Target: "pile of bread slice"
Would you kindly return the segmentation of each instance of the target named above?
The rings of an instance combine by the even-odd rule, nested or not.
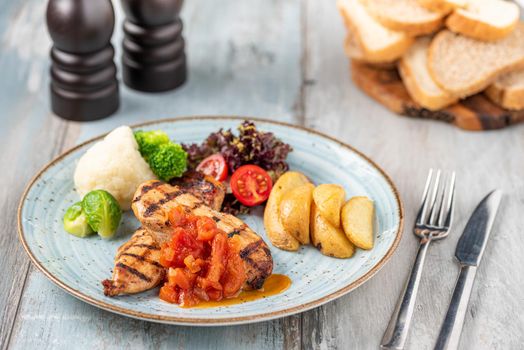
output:
[[[504,108],[512,110],[524,109],[524,22],[520,22],[520,9],[515,3],[504,0],[338,0],[337,4],[348,30],[345,45],[346,54],[353,60],[382,68],[397,68],[404,84],[413,100],[421,106],[430,110],[439,110],[467,97],[483,91],[494,102]]]

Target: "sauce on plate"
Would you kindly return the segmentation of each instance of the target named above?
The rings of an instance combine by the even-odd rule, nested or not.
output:
[[[192,307],[197,308],[206,308],[228,306],[252,301],[264,298],[282,293],[289,288],[291,284],[291,280],[288,276],[279,274],[271,274],[266,280],[262,289],[258,290],[242,291],[238,296],[231,298],[223,299],[219,301],[203,301]]]

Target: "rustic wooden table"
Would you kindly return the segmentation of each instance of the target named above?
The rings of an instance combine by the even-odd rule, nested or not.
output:
[[[50,113],[48,93],[49,39],[44,24],[45,0],[12,1],[2,0],[0,4],[0,116],[1,162],[5,167],[0,175],[0,269],[2,276],[0,286],[0,341],[2,348],[27,349],[183,348],[192,349],[310,349],[376,349],[407,275],[418,244],[410,230],[428,167],[455,169],[458,175],[456,226],[449,238],[430,247],[408,345],[408,349],[431,349],[444,316],[458,271],[453,254],[458,237],[476,203],[492,188],[502,188],[506,194],[475,283],[462,337],[461,349],[521,349],[524,345],[524,267],[521,258],[524,247],[524,236],[521,229],[524,204],[524,126],[483,133],[465,132],[443,123],[410,119],[395,116],[357,90],[350,80],[348,64],[342,49],[344,30],[333,1],[203,0],[187,1],[183,10],[190,78],[186,85],[173,92],[153,95],[134,92],[121,85],[121,109],[112,117],[101,121],[81,124],[63,121]],[[279,320],[243,326],[207,328],[169,326],[130,319],[97,309],[70,296],[49,281],[31,265],[16,236],[16,208],[24,186],[36,171],[48,161],[70,147],[90,137],[110,130],[119,125],[166,117],[204,114],[257,116],[304,125],[337,137],[361,150],[384,167],[398,186],[405,205],[406,231],[399,248],[389,263],[371,280],[350,294],[315,310]],[[119,58],[122,33],[119,25],[113,39]],[[122,12],[116,1],[117,23],[122,20]]]

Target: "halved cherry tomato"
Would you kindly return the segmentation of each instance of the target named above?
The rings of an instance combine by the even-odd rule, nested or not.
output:
[[[268,198],[272,188],[272,180],[268,173],[263,169],[255,165],[245,165],[238,168],[233,174],[231,178],[230,185],[234,196],[243,204],[247,206],[255,206],[265,202]]]
[[[206,158],[197,166],[196,170],[206,175],[214,177],[217,181],[223,181],[227,179],[228,173],[228,168],[225,160],[223,156],[219,153],[210,156]]]

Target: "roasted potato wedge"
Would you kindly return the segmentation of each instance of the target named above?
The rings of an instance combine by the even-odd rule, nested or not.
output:
[[[345,235],[342,229],[334,226],[323,217],[319,209],[313,201],[311,208],[310,230],[312,243],[322,252],[320,253],[330,256],[340,258],[349,258],[354,254],[355,248]]]
[[[345,199],[345,190],[340,185],[330,184],[321,184],[314,189],[313,194],[313,199],[321,214],[327,221],[337,228],[340,228],[340,212]]]
[[[309,228],[310,216],[310,211],[312,199],[312,193],[314,189],[314,184],[308,183],[285,192],[280,205],[280,219],[285,231],[289,233],[302,244],[309,244],[310,240]]]
[[[373,226],[374,218],[374,202],[367,197],[359,196],[357,197],[353,197],[344,204],[341,211],[342,227],[348,239],[356,246],[362,249],[368,250],[373,248],[374,234]]]
[[[274,246],[281,249],[292,251],[298,250],[300,244],[298,240],[285,229],[280,220],[280,204],[285,193],[299,186],[309,183],[309,181],[306,176],[298,172],[289,171],[283,174],[275,183],[266,204],[264,215],[264,224],[267,235]]]

